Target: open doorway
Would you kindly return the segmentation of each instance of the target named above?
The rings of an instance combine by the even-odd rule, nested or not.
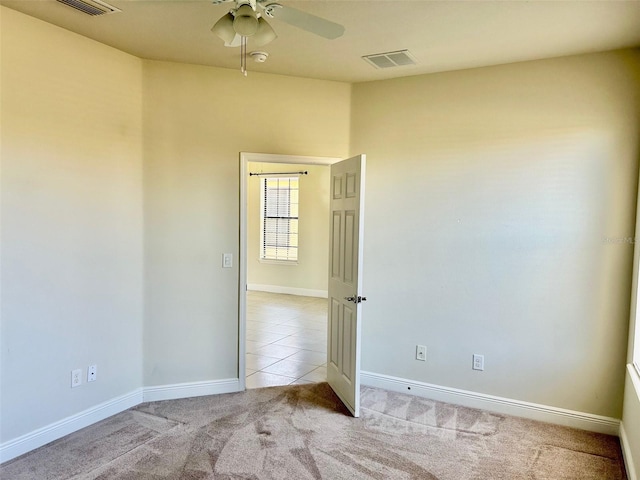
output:
[[[247,296],[246,374],[246,388],[258,388],[270,386],[319,382],[326,381],[327,341],[327,300],[322,298],[249,290]]]
[[[328,249],[329,233],[329,165],[340,159],[243,153],[241,157],[240,267],[239,372],[240,384],[247,388],[324,381],[326,377]],[[291,217],[299,217],[292,229],[292,238],[276,251],[270,237],[265,247],[265,225],[264,220],[265,194],[272,195],[273,191],[264,188],[279,188],[280,184],[284,190],[277,190],[273,198],[294,197],[299,200],[299,211],[293,208],[294,215],[287,213],[286,218],[276,220],[288,223]],[[286,230],[280,229],[278,233],[285,236]]]

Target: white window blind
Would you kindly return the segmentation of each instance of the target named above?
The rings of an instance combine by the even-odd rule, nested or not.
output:
[[[298,261],[298,225],[299,177],[263,177],[261,181],[261,190],[262,194],[261,205],[261,245],[260,258],[264,260],[287,261],[294,262]]]

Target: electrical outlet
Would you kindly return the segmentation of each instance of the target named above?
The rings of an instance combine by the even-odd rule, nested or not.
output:
[[[87,382],[91,382],[96,381],[97,377],[97,365],[91,365],[88,367],[87,374]]]
[[[473,367],[472,365],[473,370],[483,371],[484,369],[484,355],[476,354],[474,354],[473,357]]]
[[[426,346],[422,345],[417,345],[416,348],[416,360],[425,361],[426,361],[426,350],[427,350]]]
[[[71,372],[71,387],[74,388],[80,386],[82,383],[82,369],[76,369]]]

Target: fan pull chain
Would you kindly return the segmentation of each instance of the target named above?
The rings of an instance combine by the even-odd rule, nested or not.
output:
[[[246,78],[247,74],[247,37],[242,35],[241,40],[241,71],[242,73]]]

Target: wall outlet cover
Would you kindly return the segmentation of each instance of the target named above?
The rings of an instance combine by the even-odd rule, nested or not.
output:
[[[97,377],[97,365],[92,365],[88,367],[87,374],[87,382],[91,382],[96,381]]]
[[[473,357],[473,364],[472,369],[474,370],[483,371],[484,369],[484,355],[478,354],[474,354]]]
[[[74,388],[80,386],[82,383],[82,369],[76,369],[71,372],[71,387]]]

